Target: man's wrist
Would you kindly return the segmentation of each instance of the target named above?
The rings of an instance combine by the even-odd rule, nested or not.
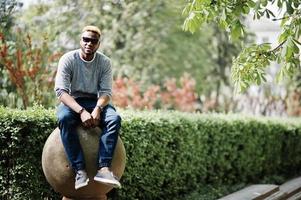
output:
[[[100,110],[102,113],[103,109],[103,106],[99,105],[96,105],[96,108]]]
[[[79,113],[80,115],[84,112],[85,108],[81,107],[82,108],[78,111],[78,115]]]

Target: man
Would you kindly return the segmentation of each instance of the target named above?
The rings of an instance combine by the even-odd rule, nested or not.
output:
[[[69,161],[76,174],[75,181],[75,190],[88,185],[89,180],[85,169],[85,165],[83,153],[76,130],[77,126],[81,124],[87,128],[96,127],[99,123],[102,128],[102,133],[99,139],[98,168],[97,174],[95,175],[94,180],[114,187],[120,187],[121,185],[110,169],[112,158],[117,141],[119,130],[121,126],[121,118],[116,112],[115,108],[109,103],[112,95],[112,72],[110,59],[101,53],[96,52],[100,45],[101,30],[94,26],[86,26],[82,31],[80,43],[80,49],[71,51],[63,55],[60,60],[58,66],[55,83],[55,91],[58,98],[61,102],[58,107],[57,114],[59,126],[61,133],[61,138]]]

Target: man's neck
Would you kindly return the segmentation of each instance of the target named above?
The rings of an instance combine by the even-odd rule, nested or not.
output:
[[[95,54],[93,54],[89,55],[85,54],[81,51],[80,53],[80,57],[85,61],[89,61],[93,60]]]

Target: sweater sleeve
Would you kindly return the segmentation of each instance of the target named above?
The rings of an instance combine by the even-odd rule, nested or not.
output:
[[[55,87],[54,89],[58,98],[63,94],[63,92],[69,93],[70,91],[71,78],[72,76],[71,63],[67,56],[65,55],[61,57],[61,58],[59,61],[56,75],[55,82]]]
[[[111,62],[108,58],[105,63],[104,68],[102,71],[101,77],[99,81],[98,98],[104,95],[106,95],[110,97],[111,99],[112,95],[112,78],[113,80],[112,71]]]

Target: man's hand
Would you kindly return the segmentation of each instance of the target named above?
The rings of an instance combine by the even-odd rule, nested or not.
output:
[[[84,110],[80,115],[81,121],[83,122],[83,126],[87,128],[90,128],[94,126],[93,119],[91,115],[88,111]]]
[[[98,126],[100,122],[100,118],[101,110],[99,107],[95,107],[92,113],[91,114],[91,115],[93,119],[93,125],[94,127]]]

